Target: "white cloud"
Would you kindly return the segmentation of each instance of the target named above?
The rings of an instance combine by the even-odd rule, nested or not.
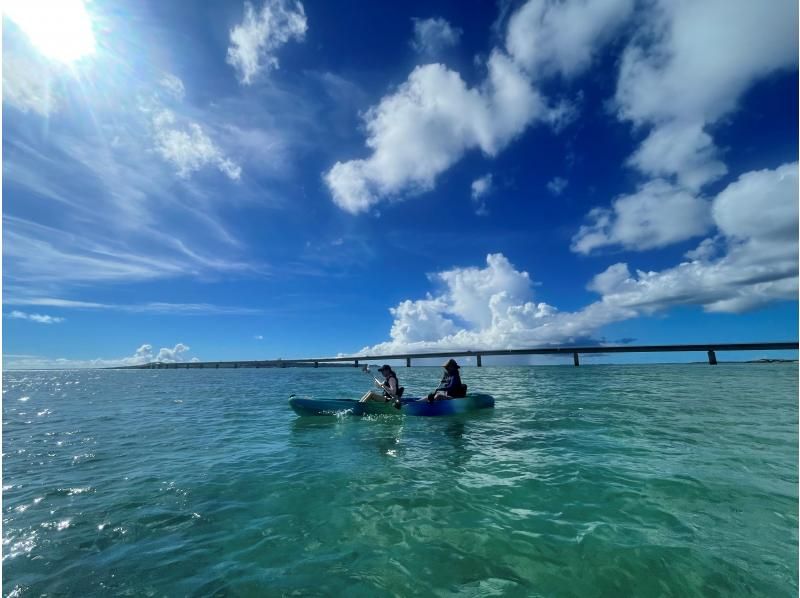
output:
[[[404,344],[435,341],[443,337],[454,333],[457,329],[453,321],[443,315],[447,310],[447,302],[442,298],[433,298],[429,295],[427,299],[412,301],[407,299],[389,310],[395,319],[392,326],[390,334],[394,342]]]
[[[14,310],[9,313],[9,317],[16,319],[22,319],[44,324],[49,324],[60,323],[64,321],[64,318],[41,314],[30,313]]]
[[[568,180],[560,177],[555,177],[547,183],[547,188],[553,195],[557,196],[561,195],[568,185]]]
[[[456,268],[431,276],[432,280],[443,283],[448,290],[448,302],[453,313],[463,320],[476,326],[483,328],[491,325],[497,311],[514,304],[519,304],[532,297],[532,283],[528,273],[517,271],[503,254],[487,254],[486,268]]]
[[[165,363],[173,363],[186,361],[184,354],[189,351],[190,348],[182,343],[178,343],[172,348],[161,348],[155,358],[155,361]]]
[[[548,117],[546,108],[539,95],[509,58],[500,52],[494,52],[488,62],[489,77],[480,87],[469,89],[458,73],[440,64],[431,64],[415,68],[406,82],[365,114],[365,123],[368,134],[367,145],[372,151],[370,158],[336,163],[324,176],[337,205],[353,214],[365,211],[385,198],[396,197],[404,193],[416,193],[431,189],[437,177],[471,149],[481,149],[486,155],[494,156],[535,119]]]
[[[477,199],[482,197],[491,191],[492,187],[492,174],[487,174],[477,179],[472,182],[471,187],[472,198]]]
[[[160,81],[160,85],[171,95],[178,101],[183,101],[185,94],[185,88],[181,79],[170,73],[166,73]]]
[[[151,302],[139,304],[113,304],[73,300],[49,297],[33,296],[24,296],[20,297],[12,295],[4,297],[4,304],[9,305],[16,305],[50,307],[84,310],[107,310],[134,313],[166,314],[191,316],[198,315],[202,316],[213,315],[255,315],[263,313],[262,309],[232,306],[223,306],[206,303],[185,303]]]
[[[697,249],[687,253],[688,261],[659,272],[638,271],[635,276],[630,275],[627,264],[616,264],[594,279],[589,287],[603,294],[604,302],[648,312],[662,310],[674,305],[689,304],[703,305],[707,311],[739,312],[755,308],[772,301],[797,299],[798,243],[798,178],[797,163],[784,165],[774,170],[765,170],[746,173],[720,193],[713,201],[711,212],[721,237],[703,240]]]
[[[553,307],[545,303],[534,301],[533,283],[527,272],[519,271],[501,254],[489,254],[484,268],[456,268],[430,276],[431,280],[443,288],[438,295],[415,301],[407,300],[390,310],[394,318],[389,341],[362,349],[361,353],[413,351],[443,349],[510,348],[535,344],[563,342],[585,338],[609,321],[609,314],[593,310],[583,314],[561,314]]]
[[[303,5],[299,2],[291,2],[287,0],[266,0],[258,13],[248,1],[244,5],[244,20],[230,31],[230,45],[227,51],[227,62],[237,71],[240,83],[250,85],[260,71],[278,68],[278,60],[274,53],[291,39],[303,40],[308,27]]]
[[[152,344],[143,344],[130,356],[119,358],[101,358],[82,360],[60,358],[56,359],[31,355],[3,355],[4,367],[10,369],[46,369],[99,368],[140,365],[158,361],[165,363],[183,363],[190,361],[195,362],[199,360],[195,357],[188,360],[186,354],[191,349],[183,343],[177,343],[173,348],[165,347],[154,353]]]
[[[659,0],[647,12],[648,20],[623,54],[616,94],[619,117],[639,125],[650,125],[654,128],[639,150],[632,156],[630,164],[647,174],[659,176],[675,175],[681,183],[695,190],[721,176],[727,171],[719,159],[719,152],[705,129],[736,108],[740,97],[754,82],[779,69],[789,68],[797,64],[797,32],[798,10],[796,2],[778,2],[767,5],[749,0],[707,0],[702,2]]]
[[[446,49],[454,46],[458,44],[462,31],[460,28],[454,27],[443,17],[423,19],[414,18],[414,37],[411,43],[412,48],[419,53],[428,56],[436,56]]]
[[[254,339],[257,340],[262,340],[264,339],[263,335],[254,335]]]
[[[9,279],[40,282],[69,280],[83,282],[148,280],[181,274],[186,271],[187,263],[175,258],[158,259],[127,253],[122,249],[77,237],[54,228],[7,216],[4,220],[4,255],[14,261],[5,274]]]
[[[545,22],[540,22],[539,0],[531,0],[511,17],[506,49],[494,47],[488,57],[486,78],[474,87],[468,87],[460,74],[438,63],[415,67],[407,80],[364,115],[370,157],[337,163],[323,176],[335,203],[343,209],[354,214],[365,212],[377,203],[433,189],[437,177],[470,150],[478,149],[492,158],[536,121],[546,122],[558,131],[576,117],[575,103],[563,100],[550,106],[532,85],[532,79],[561,70],[574,75],[589,65],[594,51],[607,40],[614,28],[625,20],[632,6],[632,0],[581,0],[547,5]],[[561,28],[569,39],[551,51],[545,61],[533,60],[544,48],[538,43],[559,37]],[[587,13],[595,19],[589,24],[583,24]]]
[[[712,139],[703,129],[702,123],[685,123],[674,121],[656,127],[629,159],[628,164],[651,176],[669,176],[674,174],[682,185],[690,189],[697,190],[707,183],[724,176],[727,172],[727,168],[718,158],[719,152]]]
[[[787,243],[787,248],[797,241],[798,223],[797,191],[798,185],[797,163],[784,165],[774,170],[763,170],[746,173],[720,193],[715,199],[712,210],[715,221],[721,232],[729,238],[758,240],[764,242]]]
[[[695,249],[687,251],[683,256],[692,261],[708,261],[720,253],[720,238],[718,237],[704,239]]]
[[[541,76],[559,73],[566,77],[575,76],[587,68],[603,43],[611,38],[632,13],[634,6],[634,0],[569,0],[562,2],[530,0],[511,16],[507,30],[506,47],[511,56],[530,73],[535,76]]]
[[[123,240],[91,232],[95,235],[78,234],[8,216],[3,219],[4,227],[4,256],[10,260],[4,274],[7,282],[38,290],[23,293],[28,296],[50,291],[40,290],[72,283],[129,282],[197,275],[210,270],[220,272],[257,272],[255,268],[247,263],[207,258],[189,250],[173,237],[164,240],[163,252],[156,255],[132,251]]]
[[[487,174],[473,181],[471,185],[471,197],[475,206],[476,214],[481,215],[485,215],[489,213],[485,202],[485,196],[492,192],[492,174]]]
[[[711,227],[710,206],[707,200],[662,180],[655,180],[642,185],[635,193],[622,196],[614,201],[611,209],[595,208],[588,214],[591,224],[582,226],[572,240],[572,251],[587,254],[598,248],[611,245],[621,245],[627,249],[640,250],[661,247],[704,234]]]
[[[239,180],[241,173],[241,168],[222,153],[218,146],[207,136],[201,125],[195,122],[189,122],[184,125],[179,124],[175,115],[171,110],[163,109],[154,114],[152,118],[155,148],[160,155],[177,168],[177,174],[184,179],[207,165],[215,166],[232,180]]]
[[[737,313],[757,308],[775,301],[796,300],[798,291],[798,166],[795,162],[775,169],[747,173],[730,185],[713,200],[711,212],[720,231],[720,237],[703,240],[687,261],[660,271],[638,271],[633,275],[626,263],[614,264],[593,278],[586,287],[600,295],[598,300],[575,312],[561,312],[551,305],[534,300],[533,283],[527,272],[517,270],[502,254],[489,254],[485,268],[455,268],[428,277],[442,290],[421,300],[406,300],[390,310],[394,318],[389,341],[361,349],[362,354],[454,349],[466,350],[511,348],[556,343],[584,342],[596,336],[603,326],[615,322],[661,312],[683,305],[702,306],[706,311]]]

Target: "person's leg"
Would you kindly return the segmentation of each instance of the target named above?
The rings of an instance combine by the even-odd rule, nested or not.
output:
[[[376,400],[383,399],[383,396],[371,390],[369,390],[360,400],[360,402],[374,401]]]

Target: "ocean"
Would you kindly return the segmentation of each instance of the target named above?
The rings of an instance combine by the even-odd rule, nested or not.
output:
[[[495,395],[496,408],[460,417],[299,417],[287,407],[289,394],[355,399],[369,388],[369,378],[354,367],[309,369],[8,371],[3,374],[3,595],[8,596],[675,596],[796,596],[798,592],[798,365],[776,364],[609,365],[463,368],[462,376],[471,389]],[[407,395],[427,393],[439,380],[438,368],[397,368]]]

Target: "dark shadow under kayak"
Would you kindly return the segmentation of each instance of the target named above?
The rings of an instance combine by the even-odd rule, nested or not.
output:
[[[437,401],[431,403],[426,400],[418,398],[403,398],[399,410],[390,402],[371,401],[363,403],[353,399],[317,399],[298,397],[290,397],[289,402],[290,407],[299,415],[305,416],[316,415],[333,415],[341,413],[346,413],[354,415],[391,415],[436,416],[452,415],[465,413],[494,406],[494,399],[491,395],[485,394],[469,393],[466,398]]]

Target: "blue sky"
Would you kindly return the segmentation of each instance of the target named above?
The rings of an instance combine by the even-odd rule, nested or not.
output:
[[[3,20],[3,345],[5,367],[62,367],[166,361],[309,357],[360,352],[528,347],[548,344],[741,342],[797,339],[798,326],[797,3],[710,0],[704,3],[623,0],[397,2],[74,2],[10,2]]]

